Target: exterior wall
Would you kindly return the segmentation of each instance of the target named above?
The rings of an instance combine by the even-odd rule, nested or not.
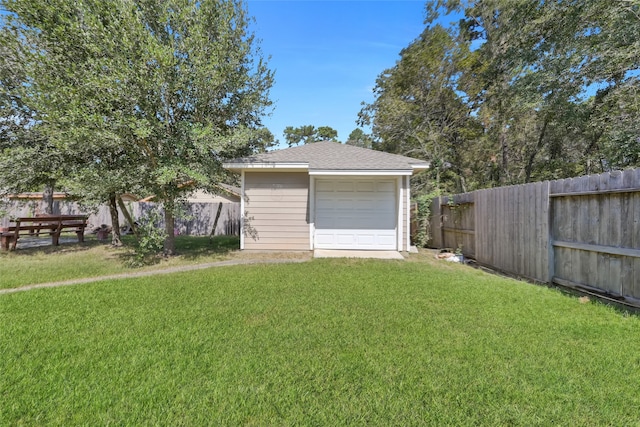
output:
[[[309,175],[305,172],[254,172],[244,171],[244,192],[245,196],[244,205],[245,214],[244,225],[244,250],[310,250],[309,232]]]
[[[203,190],[196,190],[188,196],[187,201],[191,203],[240,203],[240,198],[236,196],[232,195],[222,194],[211,194]]]

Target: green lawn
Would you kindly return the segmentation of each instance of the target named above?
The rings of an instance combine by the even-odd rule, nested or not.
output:
[[[207,237],[176,236],[176,247],[180,255],[169,259],[158,258],[157,262],[142,268],[133,269],[128,266],[133,258],[133,248],[134,241],[131,236],[124,236],[125,247],[113,248],[109,243],[99,242],[92,236],[88,236],[85,243],[65,243],[55,247],[50,246],[50,237],[42,237],[49,245],[35,248],[20,249],[21,240],[18,241],[18,251],[0,251],[0,289],[17,287],[32,284],[88,277],[92,277],[136,271],[166,268],[174,266],[220,261],[229,257],[232,251],[239,248],[239,238],[234,236],[216,236],[211,243]]]
[[[398,425],[638,425],[640,402],[640,320],[596,303],[583,304],[554,290],[496,277],[462,266],[426,259],[410,262],[362,260],[319,260],[298,264],[235,266],[171,275],[30,291],[0,296],[0,425]]]

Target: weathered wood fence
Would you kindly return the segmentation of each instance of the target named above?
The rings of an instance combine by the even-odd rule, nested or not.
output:
[[[184,207],[184,214],[175,220],[176,231],[183,235],[209,235],[214,224],[216,215],[219,207],[219,203],[187,203]],[[55,214],[89,214],[88,222],[90,225],[89,229],[105,224],[111,227],[111,219],[108,206],[101,206],[94,212],[81,208],[77,203],[62,201],[54,201],[53,209]],[[215,235],[239,235],[240,227],[240,203],[223,203],[218,222],[216,226]],[[44,205],[42,201],[19,202],[15,200],[3,208],[7,212],[0,220],[0,226],[7,226],[11,217],[30,216],[40,212],[44,212]],[[136,221],[152,210],[159,206],[153,202],[124,202],[127,208]],[[119,209],[120,226],[126,226],[126,219]],[[162,222],[158,227],[163,227]]]
[[[431,223],[432,247],[460,249],[465,256],[475,259],[478,263],[507,273],[540,282],[557,284],[605,295],[640,307],[640,169],[636,169],[577,178],[482,190],[433,200]]]

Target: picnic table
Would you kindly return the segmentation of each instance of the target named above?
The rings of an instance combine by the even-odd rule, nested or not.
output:
[[[0,227],[0,248],[3,250],[15,250],[19,238],[26,235],[33,236],[39,236],[41,232],[46,232],[52,237],[52,245],[58,246],[60,234],[64,231],[68,231],[75,232],[79,242],[84,242],[84,233],[87,226],[87,215],[42,215],[33,217],[22,217],[13,219],[9,227]]]

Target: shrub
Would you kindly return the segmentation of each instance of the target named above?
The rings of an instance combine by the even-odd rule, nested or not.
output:
[[[441,195],[440,190],[436,189],[428,193],[420,195],[415,198],[417,205],[417,213],[416,217],[417,225],[417,231],[414,237],[414,245],[421,247],[426,247],[431,237],[430,223],[431,211],[431,204],[433,200]]]
[[[135,246],[133,259],[130,261],[131,266],[138,266],[150,264],[157,260],[157,256],[162,253],[166,236],[166,232],[162,224],[162,214],[161,210],[157,208],[153,208],[138,219],[139,224],[138,229],[138,238]]]

